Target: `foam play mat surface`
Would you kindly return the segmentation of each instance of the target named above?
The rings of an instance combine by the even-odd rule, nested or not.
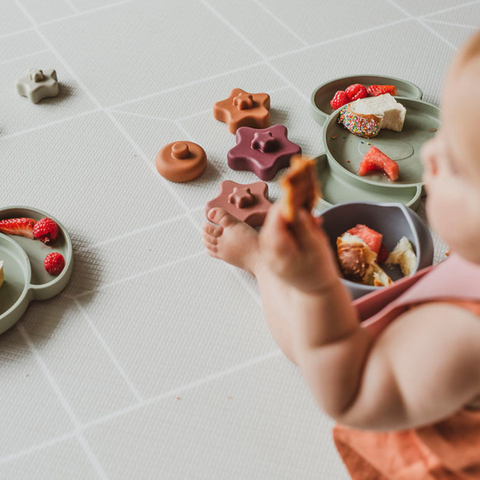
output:
[[[49,212],[63,224],[72,238],[75,262],[72,280],[63,292],[51,300],[32,303],[19,323],[0,337],[1,406],[0,479],[48,478],[53,479],[348,479],[348,475],[336,453],[331,436],[332,421],[317,409],[299,372],[280,354],[264,323],[257,284],[248,274],[206,256],[200,233],[205,203],[217,196],[220,181],[251,183],[259,180],[252,172],[230,170],[226,154],[235,144],[235,135],[211,113],[214,103],[228,97],[232,88],[271,94],[271,124],[287,125],[289,139],[313,157],[322,151],[322,128],[310,116],[310,94],[323,82],[346,75],[365,74],[387,75],[406,79],[423,89],[423,101],[439,104],[444,75],[457,49],[480,25],[480,2],[472,1],[371,0],[367,2],[309,0],[0,0],[0,157],[2,161],[2,206],[26,205]],[[196,142],[204,148],[209,162],[204,174],[190,183],[171,183],[157,174],[154,156],[163,145],[178,141]],[[15,82],[31,68],[56,70],[61,93],[34,104],[16,92]],[[443,259],[447,248],[435,235],[435,262]],[[278,177],[268,182],[271,201],[279,196]],[[419,213],[425,218],[423,201]]]

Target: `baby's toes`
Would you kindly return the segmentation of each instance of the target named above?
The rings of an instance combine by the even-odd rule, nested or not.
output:
[[[204,243],[211,245],[218,245],[218,237],[205,233],[203,233],[203,237]]]
[[[238,220],[222,208],[212,208],[208,213],[208,217],[211,221],[215,223],[221,227],[227,228],[239,222]]]
[[[207,250],[211,251],[216,253],[218,248],[216,244],[211,243],[209,240],[204,237],[203,240],[203,244]]]
[[[223,228],[217,225],[214,225],[210,223],[206,222],[202,225],[203,234],[210,235],[214,237],[220,237],[223,232]]]

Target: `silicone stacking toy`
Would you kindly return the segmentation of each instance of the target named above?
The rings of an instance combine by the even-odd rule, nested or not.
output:
[[[205,207],[205,212],[208,219],[208,213],[212,208],[219,207],[224,209],[238,219],[246,223],[255,228],[261,226],[264,222],[267,213],[272,204],[268,200],[268,185],[263,182],[257,182],[249,184],[240,184],[227,180],[220,183],[220,192],[218,196],[207,203]]]
[[[204,149],[195,143],[186,141],[180,141],[167,144],[157,153],[155,161],[157,170],[162,176],[168,180],[181,183],[188,182],[197,178],[203,174],[207,166],[207,158]]]
[[[239,88],[236,88],[231,91],[230,96],[226,99],[215,103],[213,109],[214,118],[222,122],[227,123],[231,133],[235,133],[240,126],[247,126],[255,128],[267,128],[270,124],[270,96],[265,93],[249,93]]]
[[[53,97],[59,95],[59,89],[56,71],[52,69],[45,70],[33,69],[29,69],[26,76],[19,79],[16,84],[17,90],[20,95],[25,96],[33,103],[37,103],[47,97]]]
[[[227,155],[229,167],[235,170],[247,170],[256,174],[261,180],[268,181],[273,179],[279,170],[286,168],[290,165],[290,160],[293,155],[297,154],[301,154],[301,148],[297,145],[288,140],[286,127],[282,125],[276,125],[263,129],[256,129],[248,127],[242,127],[237,130],[236,135],[237,145],[230,150]]]

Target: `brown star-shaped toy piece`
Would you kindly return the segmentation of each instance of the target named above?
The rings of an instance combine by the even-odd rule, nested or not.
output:
[[[227,124],[231,133],[235,133],[239,127],[246,126],[257,128],[264,128],[270,126],[270,96],[265,93],[249,93],[239,88],[236,88],[231,91],[230,96],[226,99],[215,103],[213,109],[214,118]]]
[[[261,226],[264,222],[267,213],[272,204],[268,199],[268,185],[264,182],[257,182],[249,184],[240,184],[227,180],[220,183],[220,191],[218,196],[208,202],[205,207],[205,212],[208,219],[208,212],[213,208],[219,207],[225,210],[236,218],[255,228]]]
[[[275,125],[261,130],[247,127],[242,127],[237,130],[236,135],[237,145],[228,152],[228,165],[234,170],[247,170],[256,174],[261,180],[268,181],[273,179],[279,170],[286,168],[290,165],[290,160],[293,155],[301,154],[301,148],[294,143],[288,140],[288,133],[286,127],[282,125]]]

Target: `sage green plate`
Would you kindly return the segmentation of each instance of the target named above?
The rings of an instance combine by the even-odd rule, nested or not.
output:
[[[366,139],[350,133],[343,125],[338,123],[338,118],[341,108],[334,112],[324,126],[323,137],[325,147],[332,169],[338,170],[357,181],[372,185],[382,185],[389,188],[398,188],[422,185],[423,167],[420,157],[421,148],[425,142],[432,138],[440,127],[440,112],[439,108],[424,101],[397,97],[397,101],[405,106],[407,110],[404,126],[402,132],[396,132],[388,130],[381,130],[378,136],[371,139]],[[400,178],[394,182],[390,182],[386,176],[380,173],[373,173],[360,177],[357,173],[362,159],[372,144],[398,163],[400,171]]]
[[[416,211],[420,203],[422,191],[422,186],[416,186],[393,189],[379,185],[373,186],[363,183],[355,181],[350,177],[341,173],[335,169],[331,169],[331,165],[327,160],[327,154],[322,154],[316,158],[317,166],[317,171],[322,190],[322,197],[317,204],[317,209],[321,211],[334,205],[350,202],[367,202],[388,203],[393,202],[402,204]]]
[[[32,240],[21,236],[0,234],[0,260],[4,260],[4,269],[5,281],[0,290],[0,334],[13,326],[23,314],[32,300],[46,300],[60,293],[66,286],[71,276],[73,269],[73,251],[72,244],[69,234],[60,222],[50,215],[40,210],[28,207],[17,206],[0,208],[0,220],[11,218],[26,217],[38,220],[45,217],[52,218],[57,224],[59,228],[59,236],[52,246],[47,246],[37,240]],[[59,252],[64,256],[66,265],[61,274],[55,277],[47,273],[43,265],[44,258],[51,252]]]
[[[398,96],[416,99],[421,99],[423,95],[422,90],[417,86],[407,81],[393,77],[372,75],[356,75],[342,77],[332,80],[321,85],[312,93],[311,100],[311,114],[315,121],[321,125],[323,125],[334,111],[331,106],[330,102],[338,90],[345,90],[349,85],[360,83],[367,87],[371,85],[396,85]]]

